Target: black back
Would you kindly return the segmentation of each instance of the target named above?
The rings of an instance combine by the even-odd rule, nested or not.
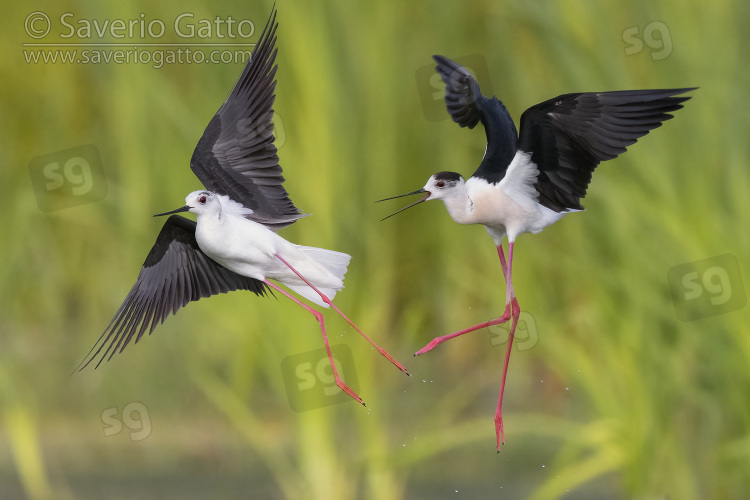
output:
[[[436,68],[446,86],[445,100],[447,109],[453,120],[462,127],[474,128],[480,120],[484,127],[487,140],[487,149],[479,167],[473,176],[482,178],[495,184],[502,179],[515,154],[518,138],[515,126],[505,106],[495,97],[489,99],[481,94],[477,81],[465,68],[442,56],[436,55],[432,57],[438,64]]]

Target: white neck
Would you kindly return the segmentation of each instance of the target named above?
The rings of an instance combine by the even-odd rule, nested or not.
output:
[[[221,205],[216,204],[206,208],[203,212],[196,214],[196,219],[206,221],[213,220],[220,220],[223,212]]]
[[[454,221],[460,224],[470,224],[474,223],[473,210],[473,203],[469,196],[466,185],[462,183],[454,188],[453,190],[441,199],[444,203],[449,214]]]

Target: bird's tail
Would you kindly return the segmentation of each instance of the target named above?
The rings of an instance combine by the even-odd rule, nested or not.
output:
[[[344,287],[343,282],[347,267],[351,259],[350,255],[344,253],[315,247],[301,246],[296,247],[313,261],[321,266],[331,275],[324,279],[310,279],[310,277],[306,276],[316,288],[330,299],[333,300],[336,293]],[[322,307],[329,307],[322,300],[316,291],[306,285],[287,285],[291,289],[300,295]]]

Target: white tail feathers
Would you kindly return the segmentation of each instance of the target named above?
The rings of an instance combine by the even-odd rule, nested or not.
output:
[[[301,251],[308,257],[324,268],[331,276],[326,277],[329,279],[311,279],[311,276],[306,276],[304,272],[300,271],[318,290],[332,300],[337,292],[344,287],[343,282],[347,267],[351,259],[350,255],[340,252],[320,248],[297,245],[297,249]],[[291,289],[298,294],[322,307],[329,307],[315,290],[305,285],[286,285]]]

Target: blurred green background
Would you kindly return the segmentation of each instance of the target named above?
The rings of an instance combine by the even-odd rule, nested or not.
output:
[[[97,338],[129,290],[163,222],[150,215],[178,207],[187,193],[202,186],[187,168],[196,141],[240,74],[243,64],[98,64],[28,63],[31,42],[125,43],[125,50],[143,42],[232,42],[218,37],[175,38],[171,24],[182,12],[194,13],[194,20],[232,17],[256,22],[255,42],[271,8],[271,2],[39,2],[3,4],[0,70],[2,223],[0,305],[0,497],[41,499],[198,498],[378,499],[476,498],[583,499],[741,499],[750,491],[750,316],[740,297],[748,287],[749,140],[748,1],[646,1],[306,2],[279,0],[277,114],[285,136],[279,152],[292,200],[310,216],[281,233],[293,242],[344,251],[354,256],[337,305],[414,373],[405,378],[334,314],[326,312],[331,342],[350,347],[365,409],[351,401],[295,413],[289,406],[281,361],[322,347],[315,319],[289,302],[235,292],[194,303],[101,368],[68,375]],[[442,86],[416,78],[433,54],[486,61],[491,86],[517,121],[525,108],[561,93],[584,91],[701,86],[675,118],[596,172],[582,214],[571,215],[540,234],[518,238],[513,280],[525,318],[521,334],[528,337],[512,355],[505,401],[507,444],[495,455],[493,418],[504,352],[501,330],[477,332],[414,359],[410,355],[432,338],[502,314],[504,287],[495,249],[482,228],[455,225],[438,203],[426,204],[381,223],[379,219],[404,205],[372,201],[421,187],[433,171],[454,170],[470,176],[483,155],[484,131],[426,119],[424,103],[442,97]],[[33,158],[88,144],[100,151],[108,192],[103,200],[45,213],[40,208],[28,167]],[[703,285],[707,296],[731,284],[735,310],[709,309],[710,316],[689,322],[678,319],[667,273],[679,265],[734,254],[742,270]],[[168,31],[161,39],[61,36],[60,16],[68,11],[70,24],[83,20],[162,20]],[[42,41],[28,36],[23,23],[34,10],[48,14],[54,28]]]

